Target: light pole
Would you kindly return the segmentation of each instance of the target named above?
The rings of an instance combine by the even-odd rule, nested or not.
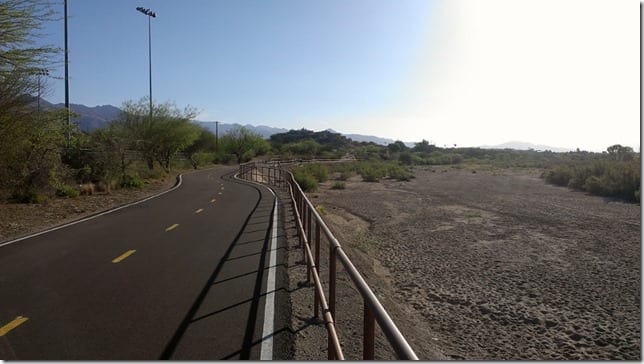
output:
[[[38,116],[40,119],[40,109],[41,89],[41,76],[49,76],[49,71],[46,69],[39,69],[35,72],[38,78],[38,85],[37,106],[37,110]]]
[[[67,129],[66,136],[67,146],[69,149],[70,143],[70,135],[71,115],[69,99],[69,74],[68,65],[69,61],[68,58],[69,54],[68,43],[68,0],[64,0],[64,43],[65,53],[64,57],[65,69],[65,107],[67,111]]]
[[[151,17],[156,17],[156,13],[147,8],[137,7],[136,10],[142,13],[148,17],[149,42],[149,85],[150,119],[152,116],[152,82],[151,59]]]
[[[37,111],[39,121],[40,119],[40,112],[41,108],[40,105],[41,93],[42,95],[41,89],[42,91],[41,78],[43,76],[49,76],[49,72],[47,69],[41,68],[32,68],[34,69],[30,69],[30,74],[36,76],[37,76]]]

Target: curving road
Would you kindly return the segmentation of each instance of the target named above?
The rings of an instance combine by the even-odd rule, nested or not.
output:
[[[276,207],[277,200],[267,188],[237,181],[232,176],[235,170],[222,168],[186,174],[180,188],[156,198],[81,223],[0,247],[0,359],[47,360],[108,360],[289,359],[291,339],[287,321],[289,308],[283,265],[282,231]],[[276,280],[274,289],[266,292],[269,277]]]

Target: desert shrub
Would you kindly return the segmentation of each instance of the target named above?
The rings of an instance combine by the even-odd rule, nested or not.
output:
[[[215,158],[215,157],[214,153],[210,152],[197,152],[191,156],[190,160],[192,164],[195,169],[199,166],[203,166],[208,165],[214,162]]]
[[[137,175],[124,175],[123,177],[122,175],[120,182],[119,181],[119,186],[125,188],[139,188],[143,187],[145,183],[143,179]]]
[[[80,196],[80,192],[76,187],[64,184],[59,186],[56,189],[56,196],[63,197],[69,197],[74,198]]]
[[[390,165],[387,172],[389,177],[396,180],[401,181],[408,181],[412,179],[414,177],[412,172],[410,171],[406,168],[402,166],[398,165]]]
[[[374,166],[369,166],[362,168],[359,172],[365,182],[377,182],[386,175],[385,174],[385,173],[380,169]]]
[[[298,183],[304,192],[314,192],[318,190],[318,182],[315,177],[311,174],[301,170],[299,171],[294,171],[293,174],[297,183]]]
[[[44,203],[49,199],[46,195],[39,193],[33,190],[27,190],[25,191],[15,192],[10,196],[9,201],[14,203],[18,203],[39,204]]]
[[[595,195],[620,198],[631,201],[639,201],[639,190],[641,174],[639,167],[639,160],[619,160],[602,159],[592,161],[586,160],[576,161],[578,162],[558,166],[544,174],[546,182],[561,186],[567,186],[571,188],[588,192]]]
[[[222,164],[227,165],[232,164],[237,161],[235,155],[231,154],[223,153],[218,153],[214,155],[213,160],[212,162],[216,164]]]
[[[337,179],[341,181],[345,181],[349,179],[353,175],[352,172],[347,171],[345,172],[340,172],[337,178]]]
[[[346,186],[344,182],[335,182],[331,188],[331,189],[336,190],[343,190],[347,187]]]
[[[568,186],[569,182],[572,177],[572,170],[566,167],[558,167],[552,170],[551,170],[546,173],[545,178],[546,182],[556,185],[561,186]]]
[[[304,173],[312,176],[319,182],[324,182],[328,180],[329,173],[329,169],[326,165],[318,164],[304,164],[306,165],[299,166],[294,169],[294,172]]]
[[[405,152],[401,152],[398,158],[399,162],[406,165],[410,165],[413,164],[414,160],[412,155],[411,152],[407,151],[403,151]]]

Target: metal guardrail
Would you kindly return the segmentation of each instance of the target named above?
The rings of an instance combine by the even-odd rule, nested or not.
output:
[[[336,359],[345,360],[337,334],[335,323],[336,281],[336,262],[339,260],[363,299],[363,360],[374,360],[375,342],[375,323],[377,322],[399,359],[406,360],[418,360],[417,356],[368,285],[350,260],[313,205],[297,183],[292,173],[281,168],[281,165],[299,163],[306,161],[274,161],[261,165],[252,162],[240,165],[239,178],[277,186],[283,188],[288,187],[291,202],[296,219],[298,236],[307,266],[307,279],[308,283],[313,279],[315,285],[314,298],[314,316],[319,318],[319,312],[321,307],[325,325],[328,332],[328,360]],[[322,234],[326,237],[329,248],[329,283],[328,302],[320,278],[320,247]],[[310,248],[314,241],[315,256]]]

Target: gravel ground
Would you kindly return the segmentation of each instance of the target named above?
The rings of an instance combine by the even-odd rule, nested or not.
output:
[[[168,176],[162,179],[151,181],[139,189],[125,189],[115,190],[110,193],[95,193],[89,196],[85,195],[74,198],[54,198],[43,204],[18,204],[0,203],[0,242],[6,241],[73,221],[103,211],[151,196],[155,194],[167,190],[176,183],[176,176]]]
[[[331,181],[322,185],[321,190],[310,197],[378,296],[421,359],[457,359],[480,360],[530,359],[553,360],[641,359],[640,339],[641,309],[641,210],[639,205],[620,202],[548,185],[534,174],[478,172],[438,167],[415,170],[416,178],[409,182],[384,181],[380,183],[347,182],[345,190],[330,190]],[[338,302],[338,321],[355,321],[342,334],[351,343],[360,335],[361,312],[341,313],[342,304],[355,308],[361,306],[359,298],[344,301],[352,292],[347,287]],[[311,327],[321,328],[309,319],[309,340],[325,347],[325,333],[314,336]],[[387,359],[386,343],[380,337],[376,357]],[[351,355],[359,355],[359,344],[345,344]],[[313,354],[296,350],[296,359],[310,359]],[[295,311],[301,302],[296,298],[293,305]],[[292,277],[293,282],[302,285],[302,281]]]

